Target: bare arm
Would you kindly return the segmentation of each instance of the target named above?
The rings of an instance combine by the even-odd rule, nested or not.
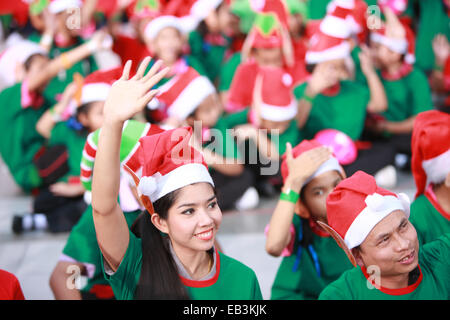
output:
[[[66,88],[62,96],[61,101],[56,104],[56,105],[45,112],[38,121],[36,125],[36,129],[39,134],[41,134],[44,138],[49,139],[51,135],[51,132],[56,123],[60,120],[61,115],[64,111],[66,107],[67,107],[77,88],[75,83],[70,83]]]
[[[286,150],[286,158],[289,173],[283,186],[282,191],[288,193],[292,190],[300,194],[303,184],[320,166],[324,162],[330,157],[330,152],[326,147],[321,147],[310,150],[302,154],[298,158],[293,158],[292,151],[292,147],[288,142]],[[270,221],[270,226],[266,240],[266,251],[273,256],[279,256],[292,239],[289,230],[294,214],[296,204],[289,201],[279,200]]]
[[[121,78],[113,84],[105,104],[104,111],[105,118],[99,137],[98,148],[94,165],[92,187],[92,199],[93,217],[99,246],[104,257],[113,270],[117,269],[127,249],[129,241],[129,229],[122,211],[117,201],[120,183],[120,147],[122,130],[124,122],[140,112],[158,92],[150,89],[167,74],[168,68],[156,73],[162,64],[157,62],[144,77],[144,72],[151,58],[147,57],[141,64],[134,78],[128,79],[132,61],[127,61]]]
[[[73,277],[78,274],[73,272],[72,268],[78,268],[80,276],[84,272],[85,268],[81,263],[65,261],[58,261],[52,273],[49,281],[50,287],[53,293],[56,300],[81,300],[81,295],[79,290],[74,287],[76,279]]]
[[[99,49],[104,44],[103,40],[106,34],[100,32],[96,33],[90,41],[75,48],[65,53],[50,61],[41,72],[40,72],[33,77],[29,78],[29,90],[34,91],[40,87],[51,79],[58,74],[58,72],[91,55],[94,51]]]
[[[370,93],[370,99],[367,106],[367,111],[375,113],[386,111],[388,104],[383,84],[376,73],[372,63],[371,55],[370,54],[370,49],[365,45],[361,46],[362,51],[359,55],[360,59],[361,69],[364,74],[366,78]]]

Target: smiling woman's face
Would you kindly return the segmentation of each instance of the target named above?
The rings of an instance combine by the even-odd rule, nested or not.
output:
[[[168,212],[168,217],[166,221],[167,227],[167,232],[173,244],[193,250],[198,251],[204,251],[208,250],[213,246],[215,237],[219,228],[222,218],[222,214],[217,202],[216,196],[212,187],[209,183],[201,182],[183,187],[178,195],[176,200]]]
[[[397,210],[387,216],[375,226],[360,246],[360,250],[357,250],[356,258],[359,265],[363,264],[365,267],[372,266],[378,266],[381,273],[382,278],[393,278],[407,274],[416,268],[418,264],[418,257],[419,245],[416,231],[413,225],[409,221],[406,215],[403,211]]]

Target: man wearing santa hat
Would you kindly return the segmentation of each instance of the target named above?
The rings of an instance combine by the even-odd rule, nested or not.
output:
[[[411,221],[414,225],[418,233],[418,237],[422,244],[428,243],[443,234],[450,232],[450,115],[436,110],[420,113],[415,120],[412,139],[412,171],[416,184],[417,189],[415,201],[411,204]]]
[[[318,223],[333,236],[355,267],[347,271],[337,280],[326,287],[318,299],[387,300],[448,299],[450,292],[450,277],[448,273],[450,266],[450,233],[446,234],[434,241],[420,247],[416,230],[409,220],[410,212],[408,197],[404,194],[397,194],[377,186],[374,178],[360,170],[352,176],[340,182],[327,199],[327,212],[328,224]]]

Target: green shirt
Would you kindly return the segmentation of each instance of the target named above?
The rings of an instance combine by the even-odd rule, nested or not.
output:
[[[89,291],[94,285],[98,284],[107,285],[108,283],[103,275],[101,252],[98,245],[92,213],[92,206],[89,205],[77,223],[72,229],[62,252],[66,256],[85,265],[88,271],[88,279],[86,284],[80,291]],[[130,227],[142,211],[138,210],[133,212],[125,212],[124,215],[128,225]]]
[[[293,224],[296,231],[295,237],[296,237],[291,255],[283,258],[276,275],[272,288],[271,300],[292,300],[317,299],[321,291],[331,282],[336,280],[343,272],[353,267],[342,249],[340,249],[332,237],[324,237],[314,234],[312,244],[313,249],[318,258],[319,268],[319,272],[316,268],[312,254],[307,248],[301,248],[300,257],[296,256],[300,246],[299,233],[302,229],[302,220],[298,215],[294,215]],[[299,267],[294,269],[297,262]]]
[[[241,155],[239,149],[235,140],[231,135],[227,133],[228,125],[224,118],[220,117],[217,122],[215,126],[211,130],[211,134],[215,137],[211,141],[203,145],[205,147],[211,149],[218,154],[227,159],[241,159]]]
[[[38,110],[32,107],[22,108],[21,101],[21,89],[22,83],[18,83],[3,90],[0,94],[0,104],[1,108],[0,117],[0,127],[3,128],[2,137],[0,140],[0,153],[3,160],[9,169],[15,181],[24,191],[28,192],[32,189],[40,186],[42,182],[37,170],[33,163],[33,158],[37,152],[44,144],[45,140],[36,130],[36,125],[39,119],[51,104],[44,99],[44,103]]]
[[[391,290],[383,288],[377,289],[369,285],[366,277],[359,266],[347,271],[337,280],[326,287],[319,297],[320,300],[448,300],[450,297],[450,267],[450,234],[447,234],[432,242],[420,247],[419,254],[419,267],[421,271],[421,277],[414,283],[405,288]]]
[[[198,300],[261,300],[262,296],[257,278],[253,270],[239,262],[219,252],[216,262],[216,271],[218,275],[217,279],[211,285],[209,280],[205,280],[204,283],[208,282],[208,285],[195,287],[191,286],[186,286],[191,299]],[[117,299],[124,300],[130,300],[134,298],[136,288],[140,277],[142,262],[142,249],[141,240],[130,231],[129,244],[125,255],[116,272],[110,276],[105,273],[105,276],[112,288]]]
[[[222,64],[224,60],[225,54],[231,43],[231,39],[227,37],[223,36],[223,44],[211,44],[205,41],[205,40],[198,31],[192,31],[189,35],[189,44],[191,51],[191,55],[201,62],[207,75],[210,80],[214,83],[218,76],[221,70]]]
[[[414,68],[409,74],[397,80],[389,80],[385,79],[381,76],[380,78],[382,81],[386,94],[388,102],[388,109],[382,114],[389,121],[397,122],[405,120],[421,112],[431,110],[433,106],[431,96],[431,92],[428,81],[423,72],[416,68]]]
[[[334,96],[327,96],[322,94],[318,94],[313,101],[310,113],[303,129],[304,134],[306,139],[312,139],[316,133],[324,129],[335,129],[345,133],[353,140],[358,140],[363,130],[366,114],[366,108],[369,101],[370,95],[368,88],[358,83],[350,81],[341,81],[339,92]],[[294,88],[294,95],[298,100],[302,98],[307,85],[306,82]]]
[[[241,54],[240,52],[236,52],[224,63],[220,71],[218,91],[220,92],[229,90],[236,70],[241,62]]]
[[[415,45],[416,66],[426,72],[431,71],[434,66],[435,58],[432,46],[432,41],[437,34],[444,34],[450,42],[450,18],[447,14],[443,0],[428,0],[426,1],[418,1],[420,15],[417,30],[416,47]]]
[[[424,244],[434,240],[444,234],[450,232],[450,215],[444,211],[436,201],[428,194],[421,194],[411,205],[411,211],[410,220],[416,229],[419,240],[421,244]]]
[[[84,132],[79,132],[69,127],[67,121],[56,123],[52,130],[48,143],[49,146],[62,144],[66,146],[69,156],[68,161],[69,167],[69,171],[65,178],[69,176],[80,176],[80,164],[81,162],[83,149],[86,141],[87,135],[84,134]]]

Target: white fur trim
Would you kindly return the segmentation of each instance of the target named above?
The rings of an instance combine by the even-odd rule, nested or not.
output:
[[[184,30],[182,24],[180,23],[180,19],[174,16],[162,16],[157,18],[156,18],[149,22],[145,28],[144,34],[147,39],[153,40],[158,34],[161,30],[168,27],[172,27],[178,30],[184,34]]]
[[[350,54],[350,47],[349,43],[345,41],[337,46],[332,47],[326,50],[319,52],[307,51],[305,59],[308,64],[313,64],[336,59],[343,59],[347,58]]]
[[[109,91],[111,87],[109,84],[105,83],[91,83],[93,84],[88,84],[84,85],[82,89],[81,104],[84,104],[96,101],[105,101],[108,95]]]
[[[6,49],[3,54],[0,58],[0,77],[2,81],[4,87],[11,86],[17,82],[15,69],[16,69],[18,63],[22,64],[30,57],[35,54],[39,54],[47,56],[47,52],[38,44],[28,40],[18,40]]]
[[[190,13],[192,15],[200,21],[204,19],[208,16],[210,12],[214,10],[221,4],[223,0],[197,0],[193,5],[191,8]]]
[[[303,185],[303,186],[307,184],[316,177],[323,173],[334,170],[340,172],[344,171],[343,170],[338,161],[335,157],[332,157],[326,161],[308,178]]]
[[[215,92],[215,88],[209,80],[209,79],[204,76],[199,76],[190,82],[186,87],[169,107],[167,112],[170,117],[175,116],[181,119],[186,119],[187,116],[192,113],[207,96]]]
[[[319,28],[324,34],[338,38],[342,39],[346,39],[350,37],[351,33],[351,29],[348,21],[331,15],[327,15],[322,21]]]
[[[149,197],[152,202],[154,202],[169,193],[183,187],[194,183],[205,182],[209,183],[213,186],[215,186],[207,168],[203,164],[195,163],[191,163],[180,166],[163,176],[159,172],[150,177],[142,177],[140,182],[138,188],[143,194]],[[147,188],[146,183],[153,185],[154,181],[157,187],[152,193],[144,193],[148,190],[152,192],[151,187]]]
[[[86,204],[90,205],[92,201],[92,195],[91,191],[85,191],[83,197],[84,200]]]
[[[375,193],[366,197],[365,202],[367,206],[363,209],[351,224],[345,235],[344,240],[349,249],[355,248],[363,242],[374,227],[383,219],[391,213],[396,210],[404,211],[409,218],[409,205],[405,193],[398,197],[390,195],[385,196]]]
[[[398,53],[403,54],[407,52],[408,47],[408,43],[406,39],[399,39],[389,38],[379,33],[373,32],[372,31],[370,38],[373,42],[379,43],[386,46],[387,47],[391,50]]]
[[[427,181],[426,186],[430,183],[435,183],[435,184],[443,182],[450,171],[450,149],[445,152],[434,158],[422,161],[422,166],[427,176]]]
[[[49,11],[54,14],[56,14],[68,9],[76,8],[80,8],[82,6],[82,2],[79,0],[55,0],[50,2],[49,7]]]
[[[297,112],[297,105],[295,99],[291,99],[291,103],[286,106],[276,106],[263,103],[261,105],[260,112],[260,116],[266,120],[275,121],[284,121],[292,119],[296,116]]]

